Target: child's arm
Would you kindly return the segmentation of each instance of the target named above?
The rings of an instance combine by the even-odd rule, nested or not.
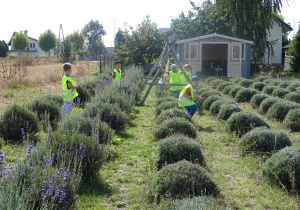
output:
[[[111,77],[111,81],[112,80],[114,79],[116,75],[114,71]]]
[[[78,89],[79,88],[79,84],[75,86],[72,85],[72,83],[68,83],[68,88],[71,89]]]
[[[122,77],[126,76],[125,75],[125,69],[121,74]]]
[[[202,101],[204,99],[196,93],[194,93],[194,97],[195,96],[198,98]]]
[[[164,70],[162,65],[160,63],[160,69],[161,69],[163,73],[168,74],[170,73]]]

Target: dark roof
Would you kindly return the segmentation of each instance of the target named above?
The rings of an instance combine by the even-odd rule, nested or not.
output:
[[[286,32],[291,31],[293,31],[293,28],[278,17],[277,16],[275,21],[278,22],[280,26],[283,26],[286,30]]]
[[[31,37],[27,35],[27,36],[29,39],[33,39],[33,40],[37,41],[37,39]],[[11,38],[9,42],[8,41],[8,46],[11,46]],[[13,37],[14,36],[16,32],[14,32],[12,36]]]
[[[289,45],[285,45],[283,48],[283,49],[287,49],[292,48],[292,44],[287,44]]]
[[[169,28],[159,28],[158,31],[160,33],[166,33],[167,36],[172,35],[173,35],[173,33],[171,29]]]

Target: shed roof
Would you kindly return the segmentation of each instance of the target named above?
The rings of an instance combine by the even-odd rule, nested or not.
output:
[[[290,32],[288,31],[293,31],[293,28],[278,17],[277,16],[275,21],[280,25],[278,26],[282,26],[283,28],[283,33]]]
[[[216,37],[222,38],[234,41],[246,43],[251,44],[253,44],[253,41],[246,40],[238,38],[228,36],[215,33],[214,34],[210,34],[202,36],[192,38],[188,39],[182,40],[177,41],[177,45],[178,44],[194,41],[205,39],[209,38]]]

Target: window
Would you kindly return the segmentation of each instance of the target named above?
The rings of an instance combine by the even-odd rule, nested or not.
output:
[[[235,61],[239,61],[241,57],[240,52],[240,50],[241,46],[239,45],[232,45],[231,48],[231,60]]]
[[[242,59],[245,60],[245,44],[242,44]]]
[[[194,60],[198,60],[198,45],[190,45],[190,58]]]
[[[32,43],[30,43],[30,48],[32,48]]]
[[[185,44],[184,53],[184,59],[187,60],[189,59],[189,53],[188,55],[189,51],[189,44]]]
[[[32,43],[33,47],[34,49],[35,47],[35,43]]]

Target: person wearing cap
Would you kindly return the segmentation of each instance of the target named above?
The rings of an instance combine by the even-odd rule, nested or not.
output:
[[[198,109],[198,106],[193,102],[197,100],[197,97],[199,100],[203,100],[203,98],[199,96],[195,93],[197,91],[194,91],[199,84],[199,77],[195,76],[194,75],[191,79],[191,83],[184,87],[180,94],[179,99],[179,107],[185,107],[191,117],[195,114]]]
[[[122,62],[118,60],[114,63],[115,67],[114,72],[113,71],[111,78],[113,86],[114,85],[120,85],[121,81],[121,78],[125,76],[125,71],[122,72],[121,67]]]
[[[168,72],[163,69],[162,65],[160,65],[161,70],[166,74],[168,74],[170,77],[170,82],[171,84],[180,83],[180,79],[181,71],[179,71],[177,70],[177,66],[174,64],[173,63],[170,67],[170,71]],[[180,93],[181,89],[180,91],[180,86],[171,86],[171,92],[179,97]]]
[[[190,80],[191,80],[192,72],[192,66],[189,64],[185,64],[183,67],[184,71],[188,77],[189,79]],[[180,91],[187,85],[189,84],[183,72],[181,72],[180,79],[180,83],[183,84],[184,84],[184,86],[180,86]]]

